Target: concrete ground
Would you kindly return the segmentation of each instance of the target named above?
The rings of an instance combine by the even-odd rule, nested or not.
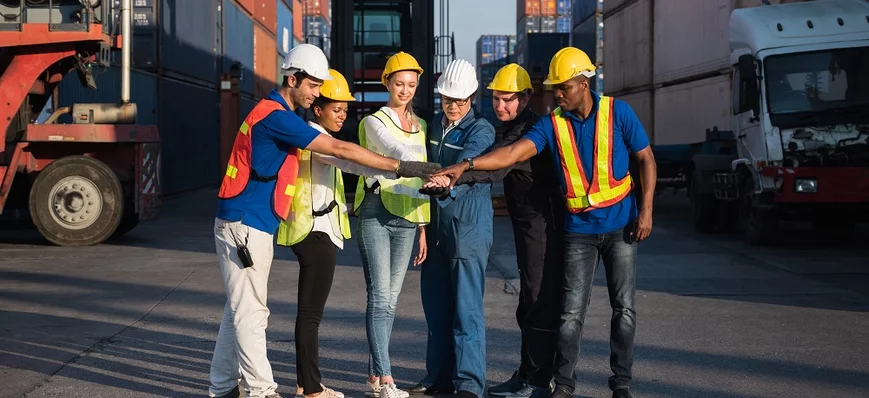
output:
[[[770,248],[749,247],[738,235],[698,236],[690,230],[685,199],[663,193],[657,202],[653,236],[640,246],[637,301],[638,319],[633,388],[634,397],[852,397],[869,395],[869,251],[865,229],[844,237],[846,241],[795,230],[782,234],[783,245]],[[97,247],[63,248],[48,245],[33,231],[4,231],[0,236],[0,385],[0,397],[186,397],[205,396],[208,385],[208,367],[225,299],[213,249],[214,192],[205,191],[167,202],[162,220],[141,225],[126,237]],[[367,349],[364,325],[365,288],[355,239],[341,253],[321,332],[321,365],[326,384],[353,397],[361,397],[367,365]],[[498,216],[486,294],[488,381],[493,384],[508,378],[517,365],[518,336],[514,316],[517,295],[508,280],[516,276],[509,219]],[[298,266],[289,248],[277,248],[270,286],[269,355],[283,394],[289,396],[295,385],[293,329]],[[412,383],[423,377],[426,331],[420,300],[418,267],[408,272],[395,324],[391,349],[394,373],[399,383]],[[586,323],[576,394],[585,397],[607,397],[610,313],[602,270],[598,277]]]

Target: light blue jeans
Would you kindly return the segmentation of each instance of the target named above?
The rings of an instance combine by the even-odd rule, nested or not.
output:
[[[383,206],[379,195],[367,193],[359,210],[359,222],[357,232],[359,247],[361,253],[367,293],[366,322],[366,330],[369,347],[369,375],[380,376],[392,376],[388,350],[398,299],[406,273],[410,263],[417,232],[417,225],[389,213]]]

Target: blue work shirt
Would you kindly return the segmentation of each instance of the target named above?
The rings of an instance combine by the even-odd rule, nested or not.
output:
[[[649,146],[647,134],[630,105],[620,100],[615,100],[613,112],[613,154],[612,158],[614,178],[618,180],[625,177],[629,169],[629,154],[638,152]],[[613,206],[576,214],[566,212],[565,232],[584,234],[602,234],[622,229],[636,219],[638,213],[635,195],[633,191],[624,199]],[[580,160],[588,178],[592,177],[594,153],[596,115],[598,110],[599,95],[592,90],[594,104],[590,114],[585,120],[571,112],[563,112],[574,129]],[[551,117],[542,118],[522,136],[535,143],[538,153],[548,148],[552,154],[553,165],[563,192],[566,192],[566,182],[562,171],[560,155],[556,143]],[[635,180],[635,185],[639,176],[632,176]]]
[[[279,102],[288,112],[274,111],[253,126],[251,136],[252,151],[251,156],[252,167],[261,176],[275,176],[289,152],[297,148],[306,148],[320,133],[308,125],[304,120],[294,113],[286,102],[276,90],[272,91],[266,99]],[[273,209],[273,193],[276,181],[261,182],[251,179],[240,196],[229,199],[219,199],[217,217],[231,222],[240,221],[245,225],[270,234],[274,234],[281,220]]]
[[[447,131],[443,123],[444,117],[443,112],[438,112],[430,126],[429,137],[429,158],[431,162],[436,162],[445,167],[459,163],[464,159],[480,156],[494,144],[495,134],[494,128],[486,119],[476,116],[472,107],[468,112],[458,123],[455,127]],[[449,197],[438,198],[436,202],[442,207],[466,195],[485,195],[490,196],[491,183],[476,183],[453,187]]]

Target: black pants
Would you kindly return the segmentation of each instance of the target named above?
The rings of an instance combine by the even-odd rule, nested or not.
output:
[[[547,387],[553,375],[555,351],[557,347],[558,326],[561,312],[563,269],[562,227],[564,214],[556,203],[554,211],[551,205],[517,206],[510,209],[520,278],[520,296],[516,314],[517,322],[521,331],[521,358],[519,374],[534,386]]]
[[[322,391],[319,364],[319,326],[322,318],[325,305],[331,289],[336,263],[337,248],[326,233],[314,231],[310,233],[305,239],[291,247],[300,262],[300,273],[298,283],[298,306],[295,327],[296,369],[297,383],[304,388],[304,393],[309,395]]]

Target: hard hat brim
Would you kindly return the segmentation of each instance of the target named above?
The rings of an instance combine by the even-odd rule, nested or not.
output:
[[[548,78],[542,83],[545,85],[555,85],[560,84],[579,76],[584,76],[590,79],[596,75],[596,71],[582,71],[569,78],[561,80],[552,80]]]

